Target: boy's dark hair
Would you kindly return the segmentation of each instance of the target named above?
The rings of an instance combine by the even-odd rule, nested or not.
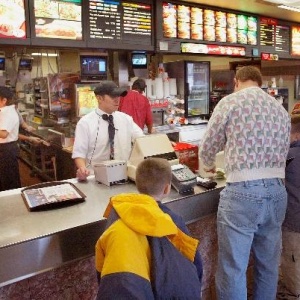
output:
[[[146,87],[146,85],[145,80],[140,78],[141,79],[138,79],[134,81],[132,86],[132,90],[136,90],[140,92],[144,92],[144,91]]]
[[[5,86],[0,86],[0,98],[6,98],[7,100],[6,105],[9,105],[14,104],[15,100],[14,98],[14,94],[10,88]]]
[[[257,82],[258,86],[261,86],[262,84],[262,75],[260,71],[257,67],[253,66],[245,66],[236,71],[236,80],[243,82],[250,80],[256,82]]]
[[[172,176],[171,167],[169,163],[166,159],[158,158],[147,158],[138,165],[136,173],[136,184],[137,188],[140,193],[149,195],[154,197],[162,194],[166,185],[167,184],[171,183]]]

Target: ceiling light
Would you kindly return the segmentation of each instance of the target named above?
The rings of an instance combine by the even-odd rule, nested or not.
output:
[[[300,8],[293,7],[285,5],[279,5],[278,8],[280,8],[292,11],[299,12],[300,12]]]
[[[33,53],[30,55],[35,56],[51,57],[56,57],[59,55],[56,53]]]

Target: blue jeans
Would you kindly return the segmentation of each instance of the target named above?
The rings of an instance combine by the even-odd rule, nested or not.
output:
[[[287,203],[287,192],[281,179],[263,179],[257,180],[233,183],[228,183],[221,193],[217,217],[218,243],[219,247],[218,256],[218,265],[216,275],[216,280],[217,298],[227,300],[247,300],[247,285],[246,273],[251,249],[254,256],[254,284],[253,299],[258,300],[272,300],[276,299],[277,284],[278,278],[278,271],[281,249],[281,226],[284,219]]]

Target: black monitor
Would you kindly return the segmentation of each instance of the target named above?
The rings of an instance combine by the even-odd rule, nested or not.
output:
[[[136,68],[143,69],[147,68],[147,54],[144,52],[133,52],[131,57],[132,61],[132,68]]]
[[[0,57],[0,71],[5,71],[5,57]]]
[[[108,61],[107,56],[101,56],[81,55],[80,58],[81,81],[86,82],[91,81],[95,81],[106,80],[107,78],[107,67]]]
[[[31,71],[32,69],[33,59],[31,58],[25,58],[21,57],[19,60],[18,70],[20,71],[20,70],[24,71],[22,70],[27,70]]]

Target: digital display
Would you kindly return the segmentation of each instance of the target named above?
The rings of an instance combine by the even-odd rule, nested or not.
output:
[[[88,56],[83,55],[79,57],[81,58],[80,59],[81,81],[96,81],[103,80],[107,79],[107,65],[108,63],[107,56],[92,56],[94,55]]]
[[[49,38],[53,38],[75,40],[82,40],[82,0],[34,0],[35,31],[36,37]]]
[[[0,38],[11,38],[26,39],[26,28],[25,15],[24,0],[0,0]]]
[[[147,57],[146,53],[132,53],[132,67],[135,68],[147,68]]]
[[[30,70],[31,72],[32,68],[33,59],[29,58],[20,58],[19,63],[18,70]]]
[[[292,26],[291,31],[291,55],[300,55],[300,26]]]
[[[173,38],[199,40],[210,42],[234,43],[250,45],[257,45],[257,18],[253,16],[249,16],[202,8],[183,5],[177,5],[167,2],[162,3],[163,13],[163,36],[166,38]]]
[[[89,37],[95,40],[100,39],[125,41],[127,40],[142,38],[139,42],[151,44],[152,28],[152,16],[151,5],[140,3],[110,0],[98,1],[89,0]]]

